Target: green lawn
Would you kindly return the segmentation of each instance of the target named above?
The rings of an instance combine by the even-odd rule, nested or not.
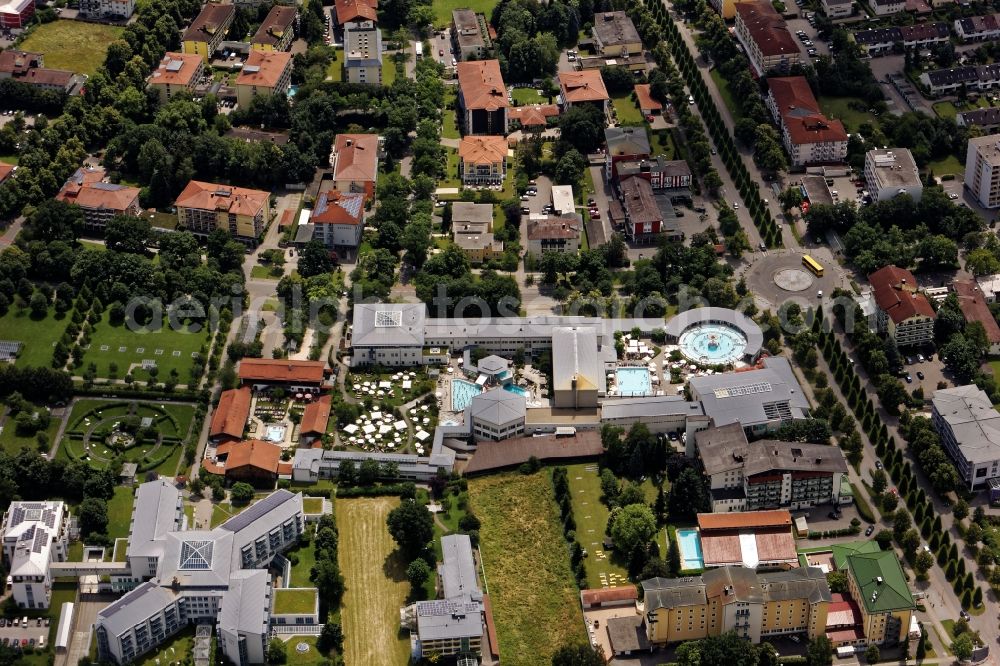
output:
[[[939,117],[946,119],[954,119],[959,112],[981,108],[990,108],[990,103],[985,97],[981,97],[976,103],[969,102],[962,104],[957,104],[950,101],[945,101],[937,102],[932,105],[935,112]]]
[[[271,266],[255,265],[251,269],[251,278],[261,279],[280,280],[284,273],[284,268],[281,266],[269,265]]]
[[[108,534],[111,539],[128,538],[132,510],[134,499],[133,488],[119,486],[115,488],[115,493],[112,499],[107,503],[108,525]]]
[[[15,307],[11,307],[7,314],[0,318],[0,340],[22,341],[23,345],[15,365],[22,366],[50,367],[51,363],[54,343],[61,337],[70,319],[67,314],[58,320],[54,314],[54,309],[50,309],[48,316],[38,319],[32,317],[29,310],[20,311]]]
[[[634,126],[643,125],[644,121],[643,117],[635,102],[632,98],[630,92],[613,96],[612,101],[617,114],[619,125],[630,126]]]
[[[711,69],[710,74],[712,79],[716,85],[721,95],[726,106],[729,110],[735,122],[743,117],[739,106],[736,103],[731,92],[727,81],[717,69]]]
[[[51,23],[38,25],[18,47],[26,51],[44,53],[46,67],[73,71],[80,74],[93,75],[104,61],[108,45],[119,37],[123,31],[122,27],[78,21],[58,20]]]
[[[445,92],[444,105],[442,113],[442,137],[452,139],[459,139],[461,135],[457,123],[457,111],[453,108],[449,108],[455,101],[456,95],[451,87],[447,87]]]
[[[448,27],[452,20],[452,11],[456,9],[465,8],[474,10],[475,12],[485,14],[488,21],[496,1],[494,0],[436,0],[433,4],[435,15],[434,25],[438,28]]]
[[[515,105],[519,106],[533,104],[548,104],[548,98],[542,96],[536,88],[532,87],[518,87],[513,89],[512,93],[512,97]]]
[[[149,652],[145,654],[145,658],[132,662],[139,666],[160,666],[167,664],[189,662],[193,652],[195,629],[193,625],[187,627]]]
[[[862,124],[867,123],[877,126],[877,119],[871,113],[859,111],[849,106],[852,102],[864,103],[862,99],[850,97],[824,97],[819,98],[820,107],[824,114],[830,118],[841,120],[848,132],[857,132]]]
[[[481,519],[480,545],[484,574],[491,599],[501,655],[508,666],[546,664],[559,646],[586,641],[577,590],[571,570],[548,469],[531,475],[508,473],[469,480],[470,509]]]
[[[344,53],[343,49],[336,49],[336,57],[334,61],[329,64],[327,71],[327,80],[335,82],[342,82],[344,79]]]
[[[307,514],[318,514],[322,512],[323,508],[323,499],[318,497],[303,497],[303,511]]]
[[[666,159],[677,159],[676,156],[677,151],[670,130],[651,130],[650,133],[652,136],[652,146],[655,155],[664,155]]]
[[[23,447],[32,450],[37,450],[37,444],[36,435],[23,436],[19,436],[16,431],[16,427],[13,419],[9,417],[0,434],[0,448],[11,455],[15,455],[20,452]],[[61,420],[53,417],[45,431],[48,435],[50,444],[54,443],[59,427]]]
[[[317,604],[317,592],[315,588],[309,589],[275,589],[273,613],[286,615],[289,614],[306,614],[315,612]]]
[[[16,153],[12,155],[0,155],[0,163],[4,163],[15,166],[19,164],[19,157]]]
[[[112,362],[117,364],[117,378],[124,378],[131,368],[134,379],[143,381],[149,378],[148,372],[139,367],[144,359],[155,361],[159,369],[157,379],[161,382],[167,379],[171,371],[176,369],[179,374],[179,383],[185,384],[191,381],[190,372],[194,360],[191,354],[198,353],[206,355],[209,338],[207,326],[202,321],[200,331],[189,332],[187,327],[176,331],[171,328],[168,318],[164,317],[164,323],[158,331],[143,332],[132,330],[125,324],[115,326],[107,322],[108,315],[106,311],[92,333],[90,348],[85,351],[82,366],[74,371],[80,375],[91,361],[97,365],[97,377],[106,378],[111,377],[110,366]]]
[[[438,181],[438,187],[442,187],[461,188],[461,182],[458,177],[458,169],[459,161],[457,148],[445,147],[447,162],[445,177]]]
[[[392,85],[396,78],[396,62],[393,57],[383,58],[382,75],[382,85],[387,87]]]
[[[317,636],[294,636],[286,640],[286,651],[289,659],[288,663],[298,666],[319,666],[322,664],[330,663],[328,656],[320,653],[316,646]],[[296,648],[303,643],[308,646],[307,652],[298,652]]]
[[[933,172],[935,176],[940,176],[950,174],[961,176],[964,172],[964,163],[956,155],[951,155],[941,160],[928,163],[928,168]]]
[[[179,221],[176,214],[157,212],[149,214],[150,223],[154,227],[174,230],[177,226]]]
[[[290,560],[292,555],[298,557],[298,563],[292,565],[291,569],[290,584],[294,587],[310,587],[312,583],[309,578],[312,568],[315,564],[315,545],[312,541],[307,545],[298,547],[285,554]]]

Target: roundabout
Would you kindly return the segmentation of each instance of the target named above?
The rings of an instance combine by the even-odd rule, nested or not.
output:
[[[782,268],[774,273],[772,280],[778,287],[786,291],[793,292],[806,291],[814,282],[814,277],[808,272],[799,268]]]
[[[818,304],[820,298],[818,291],[829,297],[836,287],[847,287],[843,272],[827,248],[810,248],[808,252],[800,250],[775,250],[755,254],[751,263],[742,273],[748,287],[757,299],[759,307],[777,310],[786,302],[795,301],[805,308]],[[822,265],[823,276],[816,276],[803,265],[803,258],[807,253]]]

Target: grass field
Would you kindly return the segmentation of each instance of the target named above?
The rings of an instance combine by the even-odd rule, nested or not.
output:
[[[445,147],[446,159],[447,160],[445,177],[438,181],[438,187],[442,187],[461,188],[462,186],[458,176],[458,169],[459,161],[457,148]]]
[[[335,82],[342,82],[344,79],[344,54],[343,49],[336,49],[336,59],[328,66],[327,73],[327,80]]]
[[[110,363],[117,363],[117,378],[124,378],[133,363],[137,366],[132,372],[134,379],[144,381],[149,378],[148,372],[137,367],[146,359],[155,361],[159,369],[157,380],[163,382],[175,368],[179,374],[179,383],[186,384],[191,380],[189,373],[193,362],[192,354],[201,352],[208,342],[208,328],[203,324],[200,332],[188,333],[187,329],[174,331],[165,317],[163,326],[157,331],[145,332],[133,331],[124,324],[116,326],[109,324],[105,313],[92,334],[90,348],[84,352],[83,365],[76,372],[82,372],[91,361],[97,365],[97,377],[110,378]]]
[[[548,104],[548,99],[540,95],[538,90],[533,87],[517,87],[512,90],[511,95],[515,105],[544,104]]]
[[[108,535],[111,539],[124,538],[128,537],[134,498],[133,489],[125,487],[116,487],[114,497],[107,503],[108,525]]]
[[[159,666],[163,664],[182,663],[189,661],[193,653],[195,626],[188,626],[168,640],[155,648],[141,659],[136,661],[137,666]]]
[[[339,557],[346,589],[341,610],[341,616],[345,639],[345,663],[349,666],[403,666],[409,661],[409,642],[399,625],[399,608],[405,603],[409,590],[403,559],[396,552],[396,545],[386,529],[386,517],[400,501],[393,497],[380,497],[343,500],[336,502],[336,516],[340,534]]]
[[[612,101],[617,114],[618,121],[620,125],[629,126],[634,126],[643,125],[644,120],[639,109],[633,100],[630,92],[613,96]]]
[[[584,549],[588,550],[588,556],[584,561],[589,588],[600,588],[605,586],[600,574],[605,574],[605,578],[610,585],[612,573],[623,582],[627,582],[627,570],[625,564],[618,559],[603,551],[602,543],[609,515],[608,507],[600,501],[601,493],[599,472],[595,463],[582,463],[567,466],[573,509],[573,516],[577,526],[577,537]],[[648,501],[655,501],[656,489],[648,478],[642,486]],[[666,554],[665,532],[660,531],[658,538],[661,553]]]
[[[652,136],[652,145],[656,155],[663,155],[668,159],[676,159],[677,150],[669,130],[654,130],[649,132]]]
[[[314,587],[307,589],[276,589],[274,595],[273,612],[277,614],[302,614],[311,613],[315,611],[317,603],[317,593]]]
[[[981,108],[989,108],[991,103],[985,98],[981,98],[975,103],[956,104],[950,101],[943,101],[934,103],[932,107],[936,115],[944,119],[954,119],[959,112]]]
[[[457,122],[457,111],[453,108],[449,108],[455,101],[456,96],[451,87],[447,87],[445,92],[444,105],[442,112],[442,138],[457,139],[461,137]]]
[[[15,424],[13,418],[8,418],[6,423],[0,433],[0,448],[11,455],[15,455],[20,452],[22,448],[27,448],[31,450],[37,450],[37,444],[36,435],[32,435],[23,437],[17,434]],[[50,444],[54,443],[59,427],[61,420],[53,417],[45,431],[48,435]]]
[[[286,558],[293,554],[298,557],[298,564],[293,565],[291,569],[291,587],[308,587],[312,584],[309,578],[312,567],[315,565],[315,546],[313,542],[308,543],[310,544],[295,549],[286,554]]]
[[[935,176],[940,176],[949,174],[960,175],[964,174],[965,165],[959,158],[953,155],[950,155],[944,159],[928,163],[928,168],[933,172]]]
[[[548,662],[556,648],[574,641],[586,641],[577,588],[574,584],[548,471],[527,476],[511,473],[469,480],[470,507],[481,520],[480,543],[486,587],[490,595],[503,663],[510,665],[532,665]]]
[[[282,266],[270,266],[256,265],[251,268],[251,278],[260,279],[280,280],[280,279],[284,274],[284,270]]]
[[[11,307],[7,314],[0,318],[0,340],[21,341],[23,345],[15,365],[22,366],[51,367],[53,345],[62,335],[71,318],[67,315],[60,319],[54,318],[54,309],[50,309],[49,315],[41,319],[32,318],[29,310],[19,311],[15,307]]]
[[[729,88],[729,84],[718,70],[712,69],[710,73],[712,79],[719,91],[727,108],[729,109],[734,121],[740,120],[743,116],[739,107],[736,103],[732,94]]]
[[[101,24],[67,20],[59,20],[38,26],[18,47],[26,51],[44,53],[46,67],[73,71],[80,74],[93,75],[104,61],[108,45],[122,34],[124,28]]]
[[[858,98],[848,97],[819,97],[820,107],[824,114],[833,119],[840,119],[849,133],[858,131],[861,124],[866,123],[877,125],[877,119],[872,114],[855,110],[849,106],[853,102],[865,103]]]
[[[496,3],[496,0],[438,0],[432,4],[435,11],[435,15],[434,26],[440,28],[448,26],[452,20],[452,12],[454,9],[465,8],[471,9],[478,13],[484,13],[488,21],[493,8]]]

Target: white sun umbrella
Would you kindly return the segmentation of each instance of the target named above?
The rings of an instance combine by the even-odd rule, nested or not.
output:
[[[420,441],[424,441],[430,437],[429,433],[421,429],[415,433],[415,437]]]
[[[381,425],[379,428],[379,434],[382,435],[393,431],[393,427],[388,425]]]
[[[449,366],[447,369],[447,371],[449,374],[453,373],[454,369],[453,368]]]
[[[426,411],[429,409],[428,405],[425,404],[420,406],[421,410]]]
[[[655,369],[657,366],[656,362],[650,361],[648,365],[651,369]]]
[[[348,425],[344,427],[344,431],[348,433],[349,434],[353,434],[357,432],[359,428],[357,425],[353,424],[348,424]]]
[[[434,395],[438,398],[442,398],[443,397],[443,393],[441,391],[437,391]],[[413,411],[415,410],[410,410]]]
[[[378,420],[382,418],[382,412],[380,411],[372,411],[371,416],[372,420]]]
[[[385,394],[386,393],[382,390],[380,388],[377,392],[377,394],[379,397],[383,397]]]

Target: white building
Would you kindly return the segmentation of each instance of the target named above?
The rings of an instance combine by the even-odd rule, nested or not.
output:
[[[360,21],[346,24],[344,32],[344,57],[346,76],[346,81],[350,83],[381,85],[382,81],[382,41],[381,30],[376,26],[374,21]]]
[[[890,199],[901,194],[909,194],[915,201],[919,201],[922,195],[923,184],[912,155],[907,148],[891,148],[889,149],[874,149],[866,153],[864,173],[868,190],[874,198],[880,201]]]
[[[551,188],[551,193],[553,209],[553,215],[559,215],[575,213],[574,193],[571,185],[553,185]]]
[[[964,182],[965,186],[982,206],[989,209],[1000,207],[1000,138],[994,135],[969,138],[966,158]]]
[[[983,295],[986,302],[990,304],[995,303],[1000,292],[1000,274],[977,277],[977,283]]]
[[[841,121],[827,118],[822,112],[804,76],[792,77],[773,77],[768,79],[769,91],[765,102],[780,129],[783,144],[790,157],[793,166],[803,166],[816,163],[840,163],[846,160],[848,136]]]
[[[477,440],[503,440],[523,434],[526,414],[526,402],[524,396],[500,388],[496,388],[474,396],[468,409],[472,420],[472,433]]]
[[[51,599],[51,591],[54,577],[50,570],[50,563],[65,561],[67,556],[69,513],[64,503],[60,501],[39,502],[13,502],[4,515],[2,528],[4,560],[12,580],[12,595],[18,608],[33,609],[49,608]]]
[[[127,559],[134,578],[147,580],[98,613],[95,628],[100,659],[118,664],[128,663],[158,645],[190,623],[216,623],[224,656],[239,666],[262,663],[270,629],[270,575],[265,571],[277,555],[297,543],[305,524],[301,495],[280,489],[212,530],[177,530],[177,493],[160,481],[139,486]],[[313,632],[318,630],[318,618],[311,617]]]
[[[135,0],[81,0],[79,4],[79,16],[94,19],[110,18],[113,19],[127,19],[131,17],[135,8]]]
[[[975,385],[967,385],[947,389],[937,390],[932,398],[932,419],[944,447],[956,464],[959,474],[970,490],[983,487],[992,478],[1000,477],[1000,414],[994,408],[987,394]]]
[[[872,5],[874,11],[877,16],[889,16],[904,11],[906,5],[904,0],[873,0]]]
[[[823,0],[822,4],[825,12],[830,19],[845,18],[849,16],[853,13],[853,0]]]

